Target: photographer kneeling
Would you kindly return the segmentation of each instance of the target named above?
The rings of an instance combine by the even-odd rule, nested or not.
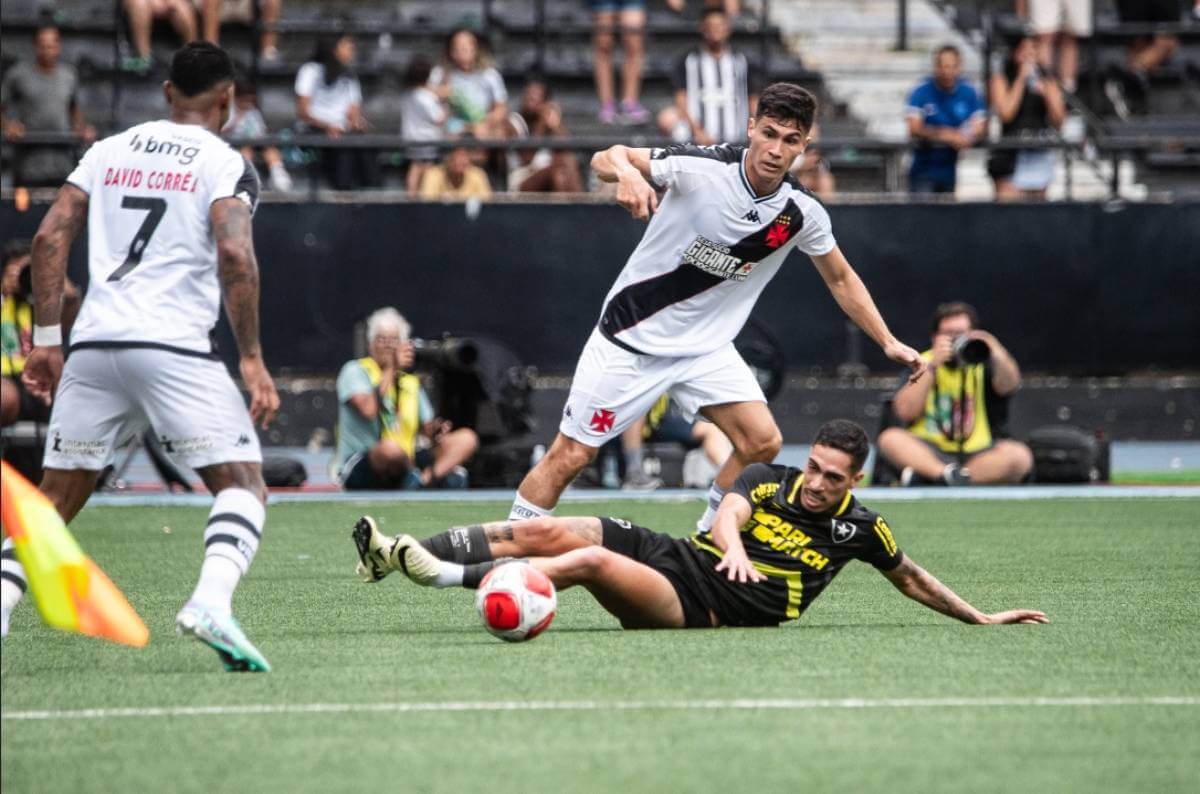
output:
[[[933,347],[921,355],[929,362],[929,376],[902,386],[894,396],[891,410],[902,426],[885,429],[878,438],[879,452],[901,472],[901,485],[932,484],[994,484],[1022,482],[1032,468],[1033,458],[1027,445],[1006,438],[1007,400],[1020,387],[1021,375],[1016,361],[993,335],[977,328],[977,313],[971,305],[957,301],[938,306],[932,321]]]
[[[387,306],[371,314],[367,321],[368,357],[347,361],[336,380],[339,405],[338,450],[339,479],[343,488],[350,490],[436,487],[459,488],[467,486],[467,471],[461,466],[473,456],[479,445],[478,437],[470,428],[452,428],[449,422],[434,415],[434,410],[417,376],[408,371],[414,364],[414,348],[409,339],[410,325],[396,309]]]

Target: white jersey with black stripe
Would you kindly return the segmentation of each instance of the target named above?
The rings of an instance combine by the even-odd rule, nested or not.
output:
[[[204,354],[213,353],[210,335],[218,319],[220,300],[216,245],[209,218],[211,203],[223,198],[240,198],[254,211],[260,186],[254,168],[223,140],[200,126],[160,120],[141,124],[94,144],[66,180],[88,194],[88,254],[89,282],[86,297],[71,332],[71,347],[157,347]]]
[[[827,211],[813,196],[788,177],[771,195],[757,196],[745,174],[746,147],[726,144],[707,147],[684,145],[652,150],[650,164],[653,183],[666,191],[644,235],[607,296],[598,328],[607,339],[633,352],[662,356],[694,356],[709,353],[732,341],[744,325],[759,295],[794,248],[812,256],[826,254],[836,246]]]

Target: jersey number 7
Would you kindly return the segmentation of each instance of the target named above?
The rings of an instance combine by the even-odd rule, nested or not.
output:
[[[140,263],[144,251],[157,227],[166,213],[167,203],[165,199],[144,197],[123,196],[121,208],[148,211],[147,215],[130,243],[128,254],[123,264],[108,277],[107,282],[119,281]]]

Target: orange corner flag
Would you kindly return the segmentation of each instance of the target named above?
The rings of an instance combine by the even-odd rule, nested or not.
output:
[[[4,531],[13,541],[17,557],[24,568],[30,591],[45,622],[56,628],[102,638],[136,647],[145,647],[150,634],[144,623],[119,590],[81,549],[48,499],[10,465],[0,461],[0,516]]]

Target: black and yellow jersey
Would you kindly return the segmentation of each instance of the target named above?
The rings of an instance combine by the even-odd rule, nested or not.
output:
[[[850,560],[862,560],[883,571],[894,569],[904,559],[884,518],[859,503],[850,492],[832,513],[811,513],[800,505],[800,488],[804,477],[802,470],[758,463],[747,467],[731,489],[751,502],[751,516],[741,529],[741,538],[750,561],[767,579],[757,583],[729,582],[725,573],[713,570],[724,555],[707,532],[688,539],[690,553],[685,555],[697,568],[707,601],[723,625],[771,625],[798,618]]]

